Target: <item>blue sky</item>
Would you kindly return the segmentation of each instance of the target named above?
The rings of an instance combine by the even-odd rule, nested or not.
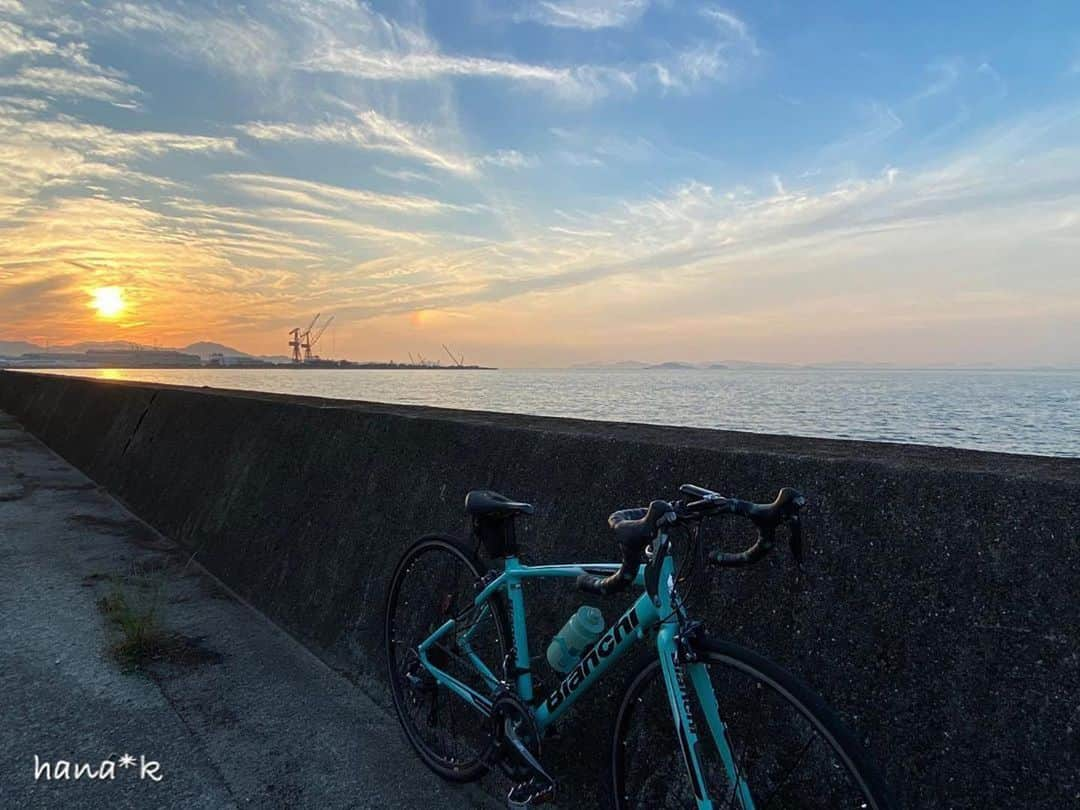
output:
[[[449,342],[477,361],[511,365],[552,365],[598,359],[1052,363],[1076,364],[1080,355],[1080,6],[1074,3],[732,4],[597,0],[417,3],[293,0],[247,3],[0,2],[0,299],[10,340],[128,339],[169,345],[211,337],[259,352],[281,353],[287,329],[319,311],[336,313],[335,348],[354,358],[399,358]],[[94,289],[121,286],[129,305],[122,319],[102,323],[86,305]]]

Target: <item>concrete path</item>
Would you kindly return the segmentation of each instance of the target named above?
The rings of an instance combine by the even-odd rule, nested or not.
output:
[[[5,415],[0,412],[0,808],[209,808],[232,807],[303,808],[458,808],[494,806],[478,789],[448,786],[429,773],[410,750],[394,718],[248,606],[234,599],[221,585]],[[140,666],[118,661],[112,649],[125,636],[113,620],[125,616],[131,621],[153,609],[160,639]],[[90,764],[97,774],[106,760],[115,762],[113,779],[74,778],[75,764]],[[60,759],[71,763],[68,779],[61,778]],[[135,762],[121,767],[125,753]]]

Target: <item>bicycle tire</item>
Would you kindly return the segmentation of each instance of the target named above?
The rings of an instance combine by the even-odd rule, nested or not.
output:
[[[418,644],[423,638],[403,639],[395,638],[403,623],[395,620],[401,615],[408,615],[410,607],[400,604],[403,585],[416,562],[427,554],[440,554],[448,565],[456,561],[468,575],[465,595],[471,603],[473,583],[485,573],[487,566],[465,543],[450,535],[433,534],[423,536],[404,553],[394,572],[384,608],[384,647],[389,682],[395,710],[407,738],[425,764],[443,779],[454,782],[470,782],[481,778],[488,770],[486,763],[495,741],[490,739],[474,756],[461,760],[438,751],[424,737],[416,720],[408,710],[407,702],[415,697],[416,690],[406,679],[402,664],[408,653],[407,644]],[[499,648],[497,665],[501,666],[511,645],[511,636],[502,600],[497,593],[488,601]],[[473,711],[461,698],[434,684],[431,701],[437,701],[440,689],[447,697],[448,712],[452,713],[456,704],[468,712]],[[445,621],[445,616],[438,616],[437,626]],[[473,731],[483,728],[482,724],[473,724]],[[405,614],[398,613],[404,606]],[[399,657],[398,648],[404,650]]]
[[[694,646],[700,661],[710,667],[710,679],[715,683],[713,667],[724,667],[759,684],[799,713],[831,748],[851,776],[866,802],[863,806],[879,810],[891,810],[896,807],[884,780],[864,747],[859,744],[823,699],[793,675],[763,656],[733,643],[716,639],[702,638]],[[660,678],[659,690],[664,694],[659,659],[650,655],[629,676],[613,727],[604,783],[610,806],[616,810],[631,810],[646,806],[645,801],[635,802],[629,794],[627,779],[629,766],[626,736],[646,690]],[[680,752],[669,761],[679,760],[678,772],[665,775],[667,782],[673,784],[680,779],[689,786],[689,778]],[[707,728],[702,726],[701,746],[714,751]],[[671,713],[665,698],[661,707],[670,727]],[[727,806],[738,807],[733,792],[728,797]],[[656,768],[656,762],[641,762],[639,767]],[[755,785],[751,777],[745,781],[753,794]],[[678,746],[672,730],[672,747],[678,753]],[[726,722],[724,707],[721,700],[721,717]],[[733,747],[738,747],[739,739],[731,738]],[[669,798],[664,806],[674,806]],[[720,798],[716,807],[725,806]],[[660,806],[654,802],[647,802],[651,807]],[[794,806],[790,801],[780,806]],[[755,796],[755,804],[762,799]]]

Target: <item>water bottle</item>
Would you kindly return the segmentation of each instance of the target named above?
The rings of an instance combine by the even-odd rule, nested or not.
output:
[[[549,664],[557,672],[565,673],[572,669],[580,660],[585,649],[599,638],[605,627],[604,619],[599,608],[582,605],[555,636],[548,647],[546,655]]]

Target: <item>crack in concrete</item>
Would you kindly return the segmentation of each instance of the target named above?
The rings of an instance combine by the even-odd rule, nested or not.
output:
[[[149,400],[138,420],[130,436],[125,444],[121,456],[126,455],[127,452],[157,396],[158,392],[154,391],[151,395]]]

